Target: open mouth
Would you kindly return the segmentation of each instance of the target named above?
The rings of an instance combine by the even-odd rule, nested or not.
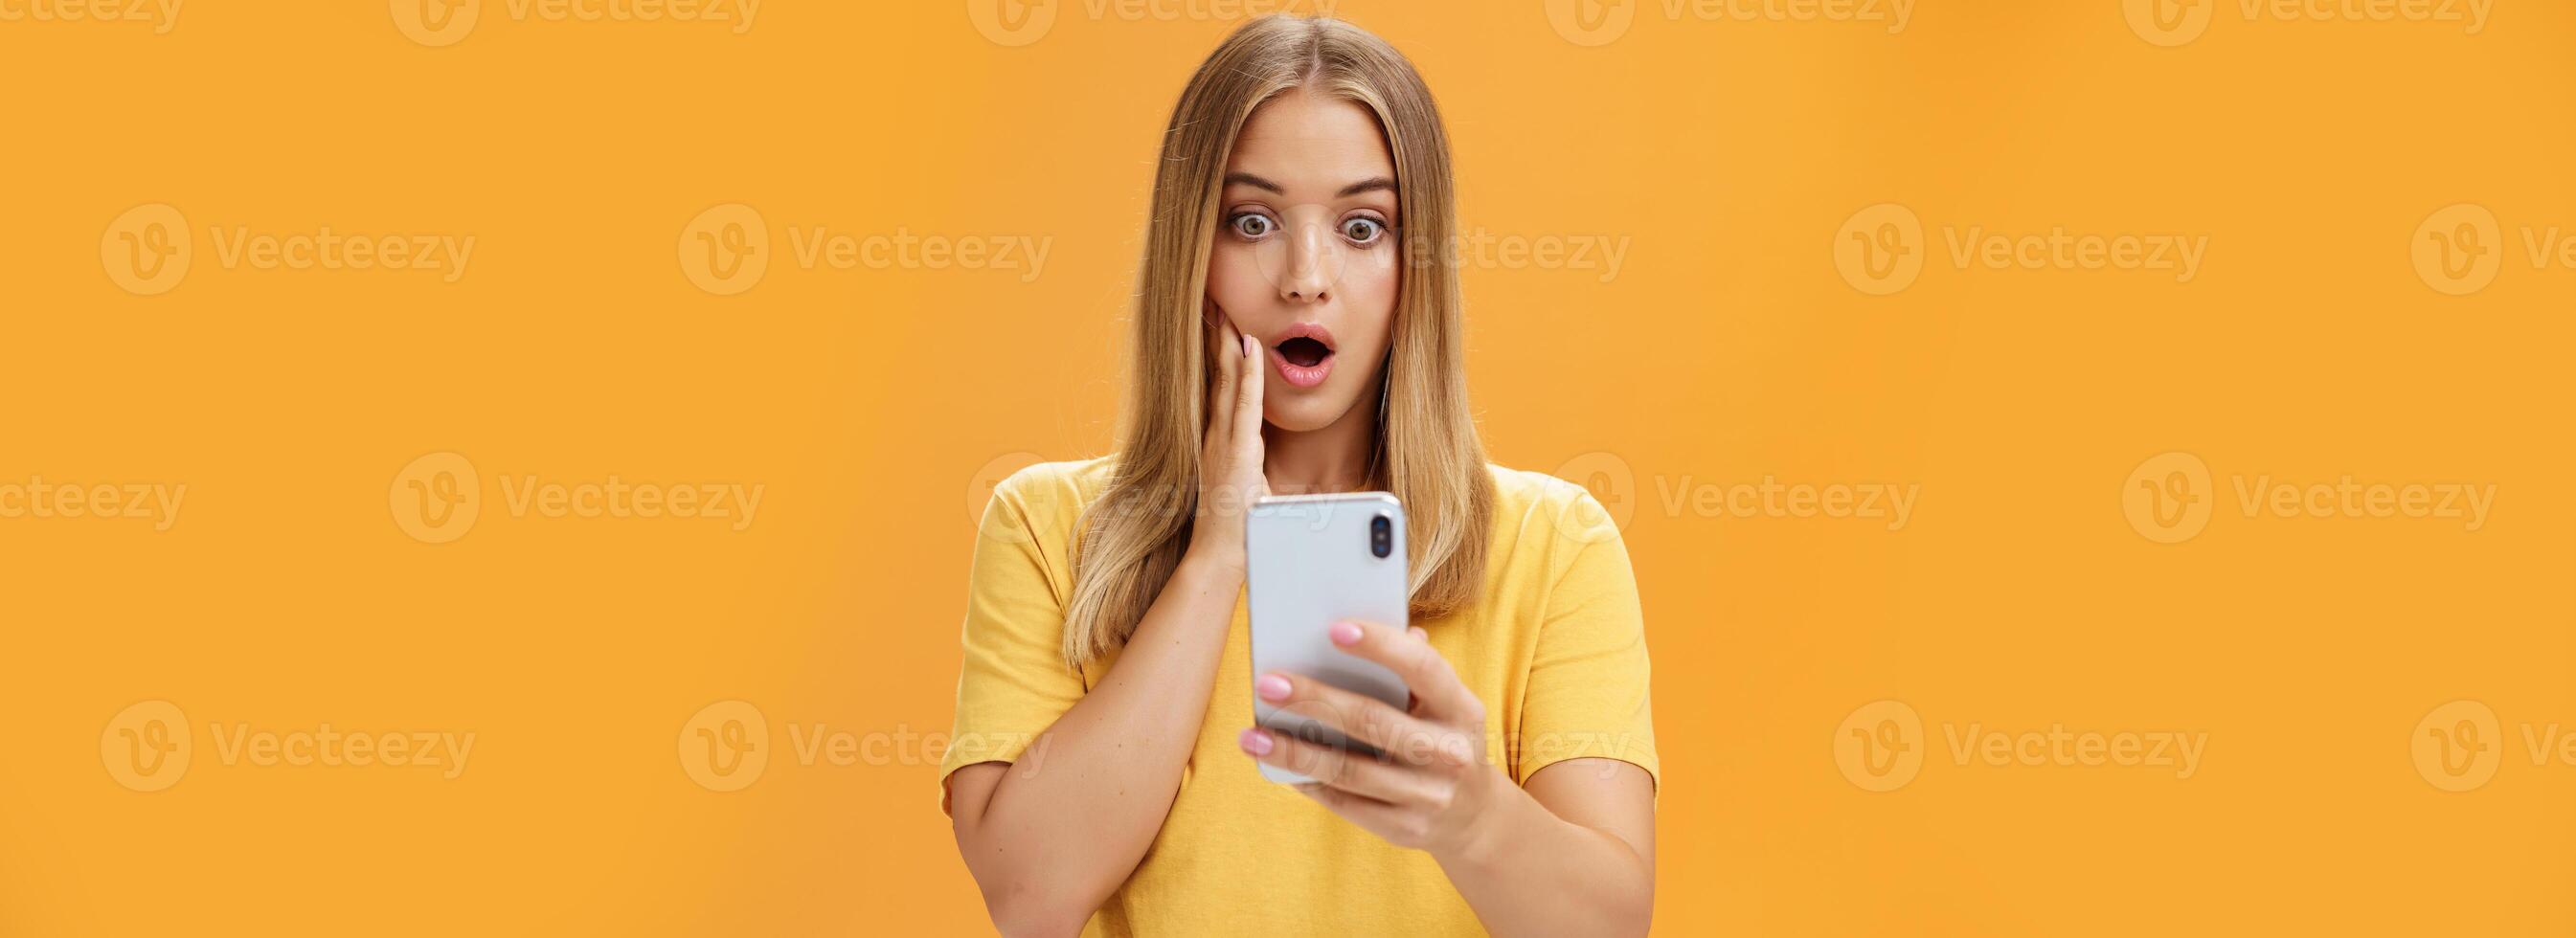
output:
[[[1321,363],[1323,359],[1331,354],[1331,350],[1321,342],[1313,338],[1300,336],[1288,340],[1279,344],[1277,348],[1283,358],[1300,367],[1313,367]]]
[[[1321,384],[1330,372],[1335,352],[1330,332],[1318,324],[1302,323],[1291,326],[1271,347],[1271,356],[1282,377],[1293,387],[1310,388]]]

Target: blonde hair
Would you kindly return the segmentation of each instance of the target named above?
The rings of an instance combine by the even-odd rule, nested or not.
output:
[[[1073,669],[1123,644],[1185,555],[1196,507],[1209,370],[1202,309],[1224,171],[1237,134],[1258,105],[1299,87],[1350,101],[1371,110],[1385,134],[1397,172],[1398,223],[1405,259],[1380,397],[1382,412],[1370,485],[1397,495],[1406,509],[1411,614],[1417,621],[1445,615],[1473,603],[1482,588],[1495,493],[1466,397],[1460,298],[1455,267],[1445,259],[1456,225],[1448,141],[1431,94],[1408,60],[1377,36],[1338,20],[1277,15],[1255,19],[1232,33],[1196,70],[1174,109],[1160,154],[1141,269],[1125,427],[1111,480],[1083,521],[1063,633],[1062,656]]]

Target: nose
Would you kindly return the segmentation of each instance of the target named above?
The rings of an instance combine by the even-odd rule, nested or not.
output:
[[[1327,301],[1339,268],[1329,225],[1312,219],[1294,226],[1291,237],[1287,237],[1288,266],[1278,285],[1282,299],[1292,302],[1319,303]]]

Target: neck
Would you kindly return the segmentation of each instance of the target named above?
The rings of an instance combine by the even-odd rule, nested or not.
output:
[[[1309,431],[1290,431],[1265,423],[1262,429],[1265,450],[1264,471],[1270,492],[1284,495],[1360,491],[1369,485],[1377,441],[1378,392],[1373,390],[1359,398],[1343,416],[1328,426]]]

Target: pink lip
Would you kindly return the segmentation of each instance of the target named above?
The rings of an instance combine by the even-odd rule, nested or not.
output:
[[[1268,344],[1268,356],[1283,378],[1291,385],[1302,389],[1319,386],[1329,374],[1337,357],[1335,344],[1329,330],[1317,323],[1296,323],[1273,338]],[[1329,353],[1314,366],[1302,366],[1289,362],[1277,347],[1293,338],[1311,338],[1323,344]]]

